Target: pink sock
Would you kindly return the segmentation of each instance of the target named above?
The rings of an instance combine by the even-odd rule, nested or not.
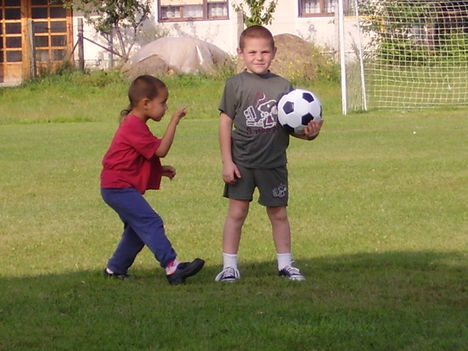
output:
[[[170,275],[174,273],[176,270],[179,263],[177,259],[176,259],[172,261],[165,267],[166,275]]]

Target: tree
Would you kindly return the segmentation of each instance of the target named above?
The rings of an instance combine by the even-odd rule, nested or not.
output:
[[[152,1],[147,0],[66,0],[64,2],[65,7],[71,8],[82,13],[88,23],[92,25],[98,33],[102,35],[107,42],[109,47],[126,61],[128,58],[132,48],[136,41],[140,29],[143,23],[150,15]],[[114,35],[117,37],[119,50],[114,48]]]
[[[244,0],[240,3],[233,3],[234,11],[242,13],[243,19],[244,24],[248,27],[255,25],[271,24],[278,0],[268,0],[268,4],[266,4],[267,0]],[[244,8],[244,3],[246,3],[248,9],[246,11]]]

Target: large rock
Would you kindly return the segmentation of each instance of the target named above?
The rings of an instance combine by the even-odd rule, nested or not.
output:
[[[146,74],[161,75],[169,73],[203,73],[207,74],[215,72],[217,68],[222,66],[229,62],[229,55],[214,45],[197,39],[185,37],[164,37],[151,42],[144,46],[134,54],[130,61],[123,70],[131,79],[140,74]]]
[[[168,74],[171,71],[168,65],[162,58],[157,55],[153,55],[146,58],[135,64],[128,63],[123,67],[123,71],[126,77],[130,80],[132,80],[141,75],[145,74],[149,74],[155,76],[160,76]]]

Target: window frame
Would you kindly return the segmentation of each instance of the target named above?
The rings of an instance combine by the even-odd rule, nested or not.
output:
[[[181,22],[204,21],[225,20],[229,19],[230,12],[229,9],[229,0],[222,0],[214,1],[202,0],[202,17],[183,17],[184,8],[189,6],[193,6],[193,4],[167,6],[165,7],[169,7],[178,8],[180,13],[181,13],[181,17],[173,18],[166,18],[162,16],[162,8],[166,6],[161,5],[161,0],[157,1],[158,18],[158,22]],[[226,16],[218,16],[210,17],[208,9],[210,4],[226,4]],[[188,3],[191,0],[187,0]]]
[[[22,64],[24,57],[23,49],[24,41],[24,36],[22,26],[22,19],[21,15],[22,11],[22,5],[20,0],[17,4],[8,4],[2,3],[3,6],[0,9],[0,64]],[[15,25],[18,25],[20,30],[18,31],[14,29]],[[18,12],[19,17],[15,16]],[[6,27],[10,27],[11,31]],[[19,46],[15,43],[18,42]]]
[[[320,8],[320,12],[318,13],[304,13],[303,8],[304,10],[304,4],[305,0],[298,0],[298,17],[306,18],[309,17],[330,17],[335,15],[335,12],[326,12],[324,11],[325,7],[325,1],[327,0],[318,0]],[[344,5],[346,9],[348,6],[348,1],[344,0]],[[339,5],[338,4],[338,0],[335,0],[336,4],[335,6]]]
[[[31,1],[30,9],[31,17],[33,21],[33,29],[37,26],[41,26],[43,30],[39,31],[34,30],[33,33],[36,58],[35,59],[38,66],[63,62],[69,53],[73,42],[73,38],[70,29],[73,20],[71,11],[63,8],[63,4],[58,2],[54,3],[45,2],[44,5],[41,1],[33,5]],[[33,13],[35,9],[45,9],[45,16],[39,17],[34,17]],[[53,28],[55,23],[65,24],[63,28]],[[47,40],[47,45],[36,45],[39,43]],[[58,9],[59,13],[54,12]]]

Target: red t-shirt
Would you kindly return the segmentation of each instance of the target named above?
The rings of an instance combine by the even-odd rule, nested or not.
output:
[[[111,144],[102,161],[103,168],[101,174],[101,188],[125,188],[132,187],[138,190],[143,195],[147,189],[159,189],[162,175],[162,168],[159,157],[154,154],[162,141],[153,135],[144,121],[133,115],[129,115],[120,125],[115,134]]]

